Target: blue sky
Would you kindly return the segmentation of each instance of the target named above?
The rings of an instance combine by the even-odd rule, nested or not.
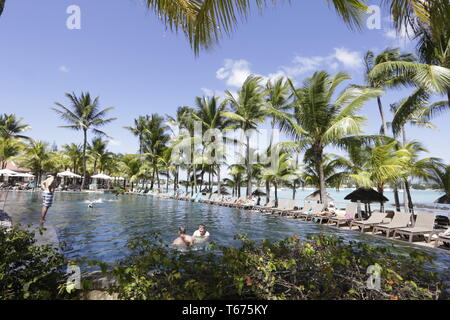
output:
[[[255,13],[228,38],[224,38],[218,46],[196,57],[182,34],[176,35],[166,31],[162,23],[137,0],[69,0],[43,0],[37,1],[16,0],[8,2],[0,22],[0,113],[16,113],[33,127],[27,135],[59,145],[70,142],[82,142],[81,133],[56,127],[64,124],[51,109],[55,101],[67,104],[65,93],[87,91],[100,98],[101,105],[117,107],[110,115],[119,118],[104,130],[113,137],[109,149],[115,152],[132,153],[137,151],[137,141],[123,126],[131,125],[137,116],[152,113],[173,114],[179,105],[193,105],[194,97],[214,92],[221,95],[225,89],[235,91],[249,73],[255,73],[266,78],[279,74],[292,76],[298,84],[317,69],[324,69],[330,72],[345,71],[352,75],[352,83],[363,83],[361,58],[368,49],[378,52],[388,46],[402,46],[406,51],[415,49],[413,44],[394,35],[386,15],[382,18],[382,29],[351,32],[328,6],[326,1],[297,1],[268,9],[261,15]],[[429,149],[432,155],[448,160],[450,156],[448,118],[444,116],[434,121],[440,130],[408,128],[408,138],[419,140]],[[376,102],[372,101],[360,112],[368,118],[365,133],[376,133],[379,129],[380,123]],[[66,27],[67,9],[71,4],[81,7],[81,30],[70,30]],[[387,114],[389,104],[397,101],[413,90],[388,91],[383,99]]]

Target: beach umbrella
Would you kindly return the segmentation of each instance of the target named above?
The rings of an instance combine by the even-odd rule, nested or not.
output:
[[[81,178],[81,176],[74,173],[70,171],[63,171],[65,172],[61,172],[57,174],[58,177],[62,177],[77,178]]]
[[[228,191],[225,187],[221,187],[220,190],[220,194],[223,195],[229,195],[230,193]],[[217,189],[214,193],[218,193]]]
[[[450,196],[446,194],[447,195],[444,195],[435,201],[435,203],[442,204],[450,204]]]
[[[305,198],[305,200],[310,201],[319,201],[320,199],[320,190],[316,190]],[[325,199],[322,200],[326,202],[334,201],[334,200],[327,192],[325,195]]]
[[[90,178],[95,179],[99,179],[108,180],[112,180],[115,179],[105,174],[101,173],[96,175],[95,175]]]
[[[254,196],[265,196],[268,194],[262,191],[262,190],[258,188],[259,189],[257,189],[251,194]]]
[[[11,176],[16,176],[18,173],[9,169],[3,169],[1,170],[0,171],[0,175]]]
[[[18,174],[14,176],[19,177],[31,178],[35,177],[35,176],[29,173],[18,173]]]
[[[360,201],[360,202],[365,204],[366,206],[366,211],[371,212],[370,204],[373,203],[383,203],[388,201],[390,200],[377,191],[372,188],[358,188],[349,194],[343,199],[348,200],[352,202],[356,202]],[[368,209],[367,211],[367,207],[368,205]]]

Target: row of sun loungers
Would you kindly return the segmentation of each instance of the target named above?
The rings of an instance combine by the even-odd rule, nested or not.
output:
[[[330,215],[325,209],[324,204],[312,203],[307,202],[303,208],[296,207],[296,201],[282,199],[278,201],[278,206],[276,206],[275,200],[271,200],[265,205],[257,205],[257,198],[247,199],[235,197],[230,197],[217,194],[212,194],[192,193],[188,192],[175,194],[175,192],[167,193],[149,193],[149,194],[163,198],[170,198],[180,200],[204,203],[240,209],[250,209],[264,213],[295,218],[306,221],[314,221],[321,224],[325,223],[330,226],[334,226],[340,228],[347,225],[351,231],[356,227],[362,233],[371,230],[373,234],[381,234],[388,238],[406,237],[411,243],[414,237],[423,236],[428,243],[435,238],[435,245],[438,246],[440,242],[450,243],[450,229],[444,232],[435,228],[436,214],[419,212],[414,222],[410,213],[397,212],[392,218],[387,218],[387,213],[374,211],[367,220],[361,220],[358,216],[358,209],[357,204],[348,204],[345,209],[345,213]]]

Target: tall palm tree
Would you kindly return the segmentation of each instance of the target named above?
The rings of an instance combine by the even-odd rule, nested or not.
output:
[[[278,111],[285,111],[289,110],[292,106],[289,102],[289,94],[290,96],[289,88],[289,84],[286,79],[282,78],[272,82],[270,79],[266,84],[265,93],[266,91],[266,103],[274,109]],[[271,127],[272,131],[269,146],[271,147],[273,143],[273,131],[275,127],[276,123],[278,119],[275,115],[272,115],[271,123]]]
[[[185,34],[196,54],[201,49],[207,49],[217,42],[222,36],[230,34],[236,27],[239,21],[248,17],[252,12],[254,7],[263,8],[269,3],[281,2],[280,1],[254,0],[153,0],[147,0],[147,5],[161,19],[168,29],[175,31],[181,30]],[[351,28],[355,27],[357,28],[362,26],[362,17],[365,13],[367,8],[363,0],[326,0],[335,9],[338,14]]]
[[[369,76],[374,67],[382,63],[390,61],[402,61],[411,62],[415,60],[414,54],[401,54],[398,48],[387,48],[376,57],[372,51],[368,51],[364,57],[365,75],[367,86],[368,88],[383,89],[395,87],[405,83],[407,80],[400,77],[393,72],[381,74],[376,78],[370,78]],[[382,123],[382,135],[388,135],[387,122],[385,116],[380,95],[377,100],[380,115]]]
[[[324,148],[330,145],[338,147],[343,147],[347,137],[360,134],[362,125],[365,118],[356,114],[368,100],[378,97],[383,91],[379,89],[349,87],[336,97],[334,95],[336,89],[343,81],[351,79],[347,73],[338,73],[332,78],[327,72],[317,72],[310,78],[305,80],[303,86],[296,91],[291,81],[292,90],[295,96],[294,107],[294,120],[286,117],[282,129],[293,138],[294,142],[282,143],[286,147],[300,151],[311,149],[314,156],[316,168],[319,175],[321,201],[325,200],[325,177],[323,165],[324,161]]]
[[[226,108],[227,101],[225,100],[220,103],[218,97],[214,96],[210,98],[204,97],[197,97],[195,101],[196,108],[192,115],[193,119],[202,123],[203,130],[204,134],[207,130],[213,131],[217,130],[221,132],[229,127],[230,121],[222,115]],[[211,174],[215,173],[214,167],[217,167],[218,183],[218,190],[220,190],[221,184],[220,173],[223,155],[224,153],[222,141],[215,141],[216,138],[213,134],[208,142],[207,140],[203,150],[207,151],[211,149],[210,153],[211,159],[206,159],[208,164],[210,164],[209,172],[210,174],[210,188],[211,186]]]
[[[143,143],[144,145],[143,139],[146,126],[149,120],[149,116],[148,115],[144,116],[140,116],[136,119],[134,121],[134,127],[130,126],[123,127],[126,129],[130,131],[133,135],[138,137],[139,143],[139,154],[143,154]]]
[[[159,158],[162,157],[163,153],[170,138],[168,134],[169,127],[165,124],[165,119],[157,114],[153,114],[149,117],[149,121],[147,122],[145,127],[143,140],[144,144],[143,147],[144,153],[148,158],[152,164],[153,173],[153,177],[151,183],[151,189],[153,189],[155,175],[158,182],[158,189],[159,187],[159,173],[158,166]]]
[[[17,119],[14,114],[4,114],[0,116],[0,138],[7,139],[30,139],[27,136],[21,135],[21,133],[32,128],[26,124],[22,124],[23,118]]]
[[[238,97],[234,97],[232,93],[226,90],[227,97],[227,101],[231,104],[231,111],[226,111],[222,113],[223,116],[229,119],[234,123],[234,127],[242,129],[245,132],[256,129],[259,123],[263,123],[268,113],[265,109],[264,92],[260,84],[261,80],[261,77],[250,75],[245,81],[238,93]],[[246,146],[247,178],[247,196],[251,196],[252,192],[251,171],[252,165],[250,157],[250,135],[246,133]]]
[[[105,118],[106,114],[114,108],[110,107],[100,110],[99,101],[98,97],[92,100],[89,93],[81,93],[81,97],[77,97],[75,93],[66,93],[66,97],[70,100],[70,105],[67,107],[57,102],[55,103],[58,108],[52,108],[61,118],[70,125],[60,126],[62,128],[67,128],[78,131],[81,130],[83,133],[83,172],[82,189],[86,186],[87,175],[86,166],[86,151],[87,147],[88,131],[92,131],[96,135],[103,136],[107,136],[107,134],[97,128],[103,127],[117,118]]]

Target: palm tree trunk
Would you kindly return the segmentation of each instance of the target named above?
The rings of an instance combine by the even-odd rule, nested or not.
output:
[[[196,166],[194,163],[193,174],[194,184],[194,188],[193,190],[192,188],[192,193],[193,195],[194,191],[195,188],[195,192],[197,192],[197,183],[196,170]],[[202,179],[203,181],[203,176]]]
[[[220,175],[221,173],[220,168],[220,164],[218,164],[217,167],[217,187],[219,191],[221,188],[221,183],[220,179],[221,179]]]
[[[266,180],[265,184],[266,186],[266,206],[270,201],[270,184],[269,180]]]
[[[84,136],[83,149],[83,174],[82,187],[80,188],[84,189],[86,184],[86,155],[87,137],[87,131],[85,128],[83,131]]]
[[[407,195],[408,202],[409,212],[414,213],[414,206],[412,201],[412,197],[411,195],[409,183],[406,177],[404,180],[405,188],[405,192]],[[405,208],[406,210],[406,207]]]
[[[380,116],[382,121],[383,129],[383,135],[387,136],[388,135],[388,131],[387,124],[385,118],[382,102],[380,97],[377,97],[377,99],[379,110]]]
[[[274,189],[275,197],[275,207],[278,207],[278,198],[277,187],[277,183],[276,182],[272,183],[274,184],[275,191]]]
[[[393,191],[394,193],[394,197],[396,209],[397,212],[400,212],[401,210],[399,196],[398,189],[397,185],[394,185]]]
[[[247,178],[247,197],[250,197],[252,193],[252,189],[251,176],[252,172],[251,172],[250,153],[250,144],[249,146],[250,141],[250,137],[247,135],[246,139],[247,139]]]
[[[325,178],[323,164],[323,148],[319,146],[314,147],[315,151],[316,161],[317,170],[319,174],[319,181],[320,201],[322,203],[324,203],[325,196],[326,192],[325,185]]]
[[[293,193],[293,198],[291,199],[295,200],[296,192],[296,182],[294,179],[293,184],[293,189],[292,187]]]

